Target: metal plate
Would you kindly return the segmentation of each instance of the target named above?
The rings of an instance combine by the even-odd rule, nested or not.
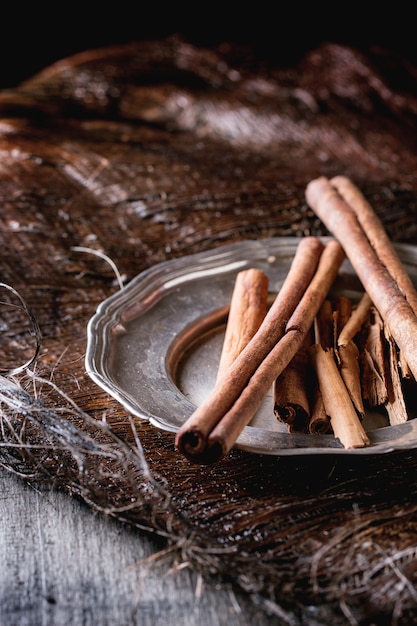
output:
[[[163,262],[141,273],[124,288],[101,303],[88,324],[86,369],[91,378],[135,416],[147,420],[160,429],[176,432],[210,390],[214,382],[223,338],[228,309],[237,272],[253,266],[261,269],[268,275],[271,292],[278,292],[287,273],[299,242],[298,238],[271,238],[263,240],[249,240],[193,255]],[[274,417],[272,398],[267,396],[255,417],[238,438],[235,446],[255,453],[278,455],[332,454],[367,455],[417,447],[417,422],[412,415],[406,423],[390,427],[382,415],[367,414],[363,422],[371,442],[369,447],[346,450],[333,435],[292,434]],[[333,291],[358,300],[363,288],[347,259],[342,265]],[[417,252],[414,246],[399,243],[396,248],[413,281],[417,282]]]

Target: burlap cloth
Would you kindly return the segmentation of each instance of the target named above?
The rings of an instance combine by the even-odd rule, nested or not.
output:
[[[174,450],[173,436],[133,418],[85,374],[86,325],[99,303],[118,289],[113,268],[105,259],[73,248],[81,247],[100,252],[113,261],[125,282],[155,263],[241,240],[286,235],[326,234],[304,199],[308,181],[320,175],[349,175],[372,203],[393,240],[417,243],[417,68],[381,49],[365,55],[347,47],[329,44],[308,52],[294,67],[273,66],[252,57],[250,51],[225,45],[216,50],[198,49],[176,38],[88,52],[57,63],[14,91],[0,93],[1,281],[18,292],[30,309],[42,335],[39,353],[27,371],[9,373],[33,355],[33,325],[9,288],[3,287],[0,342],[3,362],[0,464],[33,480],[44,480],[84,500],[94,509],[167,538],[173,560],[186,559],[201,573],[233,581],[282,623],[409,623],[417,614],[417,500],[415,449],[373,457],[278,457],[257,455],[235,450],[222,461],[210,467],[193,466]]]

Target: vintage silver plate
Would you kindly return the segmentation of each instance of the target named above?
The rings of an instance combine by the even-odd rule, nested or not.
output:
[[[121,403],[129,412],[163,430],[176,432],[212,387],[216,373],[230,301],[236,274],[245,268],[258,267],[268,275],[272,292],[278,291],[287,273],[299,241],[295,238],[270,238],[263,240],[249,240],[161,263],[139,274],[125,287],[101,303],[88,325],[86,361],[86,369],[91,378],[102,388]],[[390,427],[383,416],[376,414],[365,415],[364,425],[372,444],[366,447],[347,451],[333,435],[305,435],[288,433],[285,425],[279,423],[273,414],[271,397],[266,397],[262,407],[237,440],[236,447],[255,453],[274,455],[340,454],[367,455],[417,447],[417,421],[412,415],[406,423]],[[347,259],[342,265],[333,290],[358,300],[363,288]],[[399,243],[396,248],[412,279],[417,282],[417,252],[414,246]]]

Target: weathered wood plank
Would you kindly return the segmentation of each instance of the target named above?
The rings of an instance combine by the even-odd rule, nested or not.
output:
[[[243,624],[257,624],[261,626],[271,623],[270,619],[224,585],[203,586],[195,573],[186,568],[173,572],[163,563],[158,566],[146,560],[164,549],[164,543],[156,538],[127,527],[116,520],[93,514],[88,508],[77,500],[47,487],[36,487],[3,470],[0,473],[0,516],[1,520],[0,545],[0,625],[5,626],[33,626],[37,624],[101,626],[130,624],[153,625],[180,624],[184,626],[239,626]]]

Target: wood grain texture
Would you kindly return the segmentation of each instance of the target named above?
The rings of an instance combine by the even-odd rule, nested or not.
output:
[[[234,605],[227,585],[234,584],[242,614],[227,614],[227,623],[269,619],[288,624],[353,622],[364,623],[408,622],[416,616],[417,530],[416,451],[412,450],[370,459],[264,457],[234,450],[214,468],[191,467],[174,449],[173,436],[138,421],[133,428],[142,446],[137,446],[126,411],[91,381],[85,372],[86,326],[99,303],[119,288],[112,268],[101,259],[75,250],[78,245],[103,252],[113,260],[126,282],[155,263],[245,239],[326,233],[304,201],[305,185],[319,174],[350,176],[377,210],[391,239],[417,244],[416,69],[378,51],[367,57],[346,46],[324,45],[310,52],[294,67],[270,67],[232,46],[208,51],[171,38],[165,41],[140,43],[84,53],[49,68],[14,91],[0,92],[0,238],[2,279],[19,291],[32,309],[42,330],[42,344],[35,370],[47,380],[34,382],[27,372],[19,377],[18,408],[2,403],[0,461],[33,486],[12,491],[21,501],[16,542],[7,562],[24,589],[22,605],[8,604],[10,578],[3,573],[1,594],[10,609],[45,611],[57,610],[76,611],[83,606],[82,623],[91,623],[90,601],[104,612],[122,604],[141,577],[124,569],[162,546],[169,548],[170,561],[165,570],[187,564],[173,583],[152,570],[145,603],[154,624],[161,588],[173,615],[198,622],[209,615],[213,623]],[[13,367],[34,352],[28,327],[17,307],[2,305],[0,343],[4,365]],[[211,586],[221,579],[221,596],[203,595],[204,611],[195,608],[194,597],[199,575]],[[60,535],[67,533],[72,541],[50,543],[53,530],[44,533],[51,515]],[[77,565],[65,570],[65,557],[75,555],[82,574],[76,579]],[[50,379],[67,394],[63,398],[45,382]],[[88,545],[84,529],[101,538]],[[59,544],[61,565],[53,570]],[[37,608],[44,597],[52,599],[42,610]],[[42,399],[42,410],[28,398]]]
[[[95,515],[81,502],[48,487],[29,484],[3,470],[0,473],[0,516],[1,520],[0,543],[0,625],[5,626],[32,626],[36,624],[97,626],[131,624],[162,626],[169,624],[180,624],[186,626],[229,626],[253,625],[262,626],[273,623],[270,618],[247,601],[244,595],[226,585],[206,585],[189,567],[174,569],[163,560],[164,542],[146,534],[134,531],[115,520]]]

